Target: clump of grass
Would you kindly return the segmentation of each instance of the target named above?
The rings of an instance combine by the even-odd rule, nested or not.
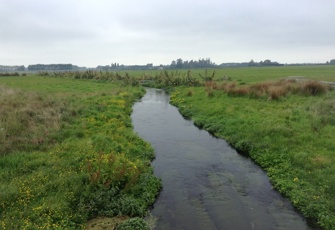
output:
[[[230,96],[245,96],[249,94],[250,94],[250,90],[246,87],[239,87],[237,88],[230,88],[228,92],[227,90],[227,94]]]
[[[282,86],[272,86],[267,89],[267,94],[268,92],[269,98],[267,99],[272,100],[276,100],[285,95],[286,95],[287,91],[287,88],[286,88]]]
[[[187,96],[191,97],[192,95],[193,97],[193,90],[192,92],[191,90],[187,92]]]
[[[209,97],[213,97],[214,96],[214,92],[212,88],[206,88],[207,96]]]
[[[216,82],[212,81],[206,81],[205,84],[205,89],[208,97],[213,97],[214,95],[214,91],[212,90],[217,88]]]
[[[287,95],[300,94],[307,96],[313,96],[322,94],[330,90],[329,86],[323,83],[315,81],[305,81],[307,82],[299,81],[299,82],[293,79],[282,79],[275,82],[263,82],[247,86],[239,86],[234,82],[225,82],[221,83],[215,87],[212,87],[212,89],[221,90],[225,91],[229,96],[248,96],[251,98],[268,98],[268,100],[277,100]],[[205,88],[208,88],[207,84]]]
[[[330,89],[330,87],[320,82],[316,81],[307,81],[303,83],[301,87],[301,92],[304,94],[309,96],[310,95],[314,96],[315,95],[319,95],[324,93]]]
[[[319,123],[318,126],[333,125],[335,125],[335,99],[331,97],[328,97],[323,100],[319,102],[308,108],[309,113],[313,122]]]
[[[229,92],[229,91],[234,89],[236,87],[236,83],[234,82],[231,82],[227,83],[226,86],[225,84],[223,89],[227,92]]]
[[[212,81],[207,81],[203,84],[205,84],[205,88],[207,88],[216,89],[217,87],[217,86],[216,82]]]

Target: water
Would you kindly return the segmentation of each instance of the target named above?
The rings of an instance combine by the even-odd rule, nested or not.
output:
[[[169,104],[169,97],[163,90],[147,89],[146,95],[138,102],[133,107],[132,119],[135,131],[144,139],[151,143],[155,150],[156,158],[152,163],[155,175],[162,179],[163,189],[154,205],[151,211],[152,215],[157,218],[156,229],[162,230],[167,229],[181,229],[190,230],[203,229],[207,230],[216,229],[239,230],[286,230],[290,229],[299,230],[311,229],[301,215],[294,210],[290,203],[273,189],[265,173],[249,159],[240,155],[223,140],[213,137],[209,133],[194,126],[192,121],[185,120],[174,106]]]

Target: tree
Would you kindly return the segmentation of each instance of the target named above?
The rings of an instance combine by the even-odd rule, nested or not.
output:
[[[173,60],[170,66],[172,69],[175,69],[177,65],[176,61],[174,60]]]
[[[255,63],[253,59],[251,59],[248,65],[251,66],[256,66],[258,64],[256,63]]]
[[[181,68],[179,69],[183,68],[183,60],[180,58],[178,59],[177,60],[176,68]]]

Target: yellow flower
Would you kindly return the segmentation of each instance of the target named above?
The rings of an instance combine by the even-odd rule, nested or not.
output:
[[[299,180],[296,176],[293,180],[295,182],[297,182]]]

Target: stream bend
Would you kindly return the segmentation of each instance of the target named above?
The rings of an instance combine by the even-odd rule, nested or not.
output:
[[[215,138],[206,131],[198,129],[192,122],[183,118],[175,107],[169,104],[169,96],[163,90],[153,89],[147,89],[145,96],[133,106],[132,120],[135,132],[142,138],[149,142],[155,150],[156,158],[152,163],[155,175],[162,179],[163,188],[151,211],[152,215],[157,218],[156,229],[162,230],[167,229],[183,229],[187,230],[204,229],[209,230],[213,229],[260,230],[308,230],[312,229],[301,215],[295,211],[290,202],[273,189],[265,173],[248,158],[241,156],[222,139]]]

